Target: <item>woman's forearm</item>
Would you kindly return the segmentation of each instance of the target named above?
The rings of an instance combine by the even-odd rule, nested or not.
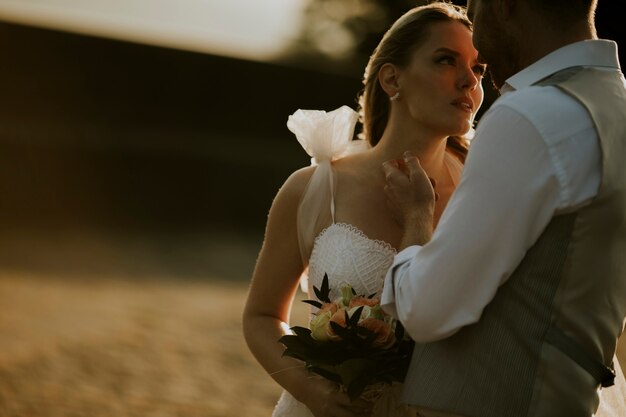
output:
[[[272,378],[299,401],[305,403],[308,390],[308,381],[311,376],[302,362],[293,358],[282,356],[285,348],[278,340],[282,336],[286,334],[287,324],[275,317],[260,315],[245,315],[243,322],[244,336],[249,348],[257,360]]]

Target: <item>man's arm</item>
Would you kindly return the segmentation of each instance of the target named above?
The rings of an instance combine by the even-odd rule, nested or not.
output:
[[[517,112],[507,107],[499,106],[486,114],[480,125],[468,156],[461,183],[451,198],[431,241],[422,246],[412,246],[399,253],[386,277],[382,301],[385,309],[402,321],[410,335],[418,342],[427,342],[447,337],[466,325],[476,322],[498,288],[510,275],[550,220],[560,202],[560,185],[546,145],[534,127]]]

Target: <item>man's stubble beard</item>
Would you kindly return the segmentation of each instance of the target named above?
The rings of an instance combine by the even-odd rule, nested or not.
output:
[[[521,70],[519,63],[519,47],[517,43],[512,37],[502,34],[501,41],[496,45],[494,47],[492,51],[496,51],[493,56],[491,62],[487,61],[488,66],[487,67],[493,87],[499,92],[506,80]]]

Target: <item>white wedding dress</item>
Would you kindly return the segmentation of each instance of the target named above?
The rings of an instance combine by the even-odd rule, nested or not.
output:
[[[306,189],[298,211],[298,229],[301,252],[308,261],[308,283],[304,284],[310,296],[314,297],[312,288],[321,286],[324,274],[328,274],[331,291],[331,299],[339,296],[338,288],[350,284],[358,294],[381,294],[384,278],[396,252],[388,243],[368,238],[362,231],[349,224],[334,222],[334,178],[331,165],[332,160],[368,148],[363,141],[352,139],[357,113],[345,106],[330,113],[300,110],[289,118],[288,126],[294,133],[317,167]],[[415,412],[400,402],[402,384],[395,384],[385,388],[374,406],[374,415],[378,417],[397,417],[414,416]],[[308,408],[284,390],[274,410],[273,417],[314,417]],[[324,223],[328,226],[315,236],[318,226]]]
[[[313,298],[313,286],[320,288],[324,274],[328,274],[332,300],[340,295],[337,289],[350,284],[358,294],[381,294],[386,273],[393,261],[396,251],[388,243],[368,238],[362,231],[350,224],[334,222],[334,203],[335,182],[331,161],[368,148],[363,140],[352,140],[354,129],[358,115],[346,105],[332,112],[298,110],[289,118],[288,126],[317,167],[308,184],[298,208],[298,237],[303,260],[308,266],[308,283],[303,281],[303,288]],[[401,402],[402,383],[386,387],[374,407],[373,417],[415,417],[415,409]],[[602,401],[596,417],[626,417],[625,410],[626,381],[616,361],[617,372],[616,386],[601,393]],[[273,412],[273,417],[314,417],[309,409],[284,390]],[[449,170],[459,178],[462,165],[456,158],[450,157],[445,159]]]
[[[324,274],[328,274],[331,291],[331,299],[339,296],[336,289],[346,285],[351,285],[358,294],[380,293],[385,275],[392,262],[396,252],[392,247],[383,242],[370,239],[359,230],[351,225],[343,223],[333,223],[319,234],[315,240],[309,264],[308,279],[309,293],[313,295],[312,286],[320,288]],[[381,417],[385,416],[394,417],[415,416],[415,411],[411,412],[409,407],[400,402],[402,384],[396,384],[383,390],[381,397],[376,402],[374,408],[374,416]],[[314,417],[306,406],[298,401],[284,390],[273,413],[273,417]]]

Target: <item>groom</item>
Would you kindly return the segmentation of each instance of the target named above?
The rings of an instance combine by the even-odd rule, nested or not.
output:
[[[434,193],[416,158],[406,154],[408,176],[391,163],[384,164],[389,200],[405,223],[404,250],[397,255],[385,281],[382,302],[386,310],[401,320],[418,344],[406,379],[404,400],[417,406],[419,416],[507,417],[590,417],[598,407],[598,388],[611,386],[614,376],[612,360],[626,315],[626,88],[619,67],[615,42],[598,40],[593,20],[596,0],[468,0],[468,14],[474,25],[474,44],[488,64],[493,82],[502,94],[482,118],[473,141],[461,182],[431,238],[432,218],[426,215],[434,204]]]

